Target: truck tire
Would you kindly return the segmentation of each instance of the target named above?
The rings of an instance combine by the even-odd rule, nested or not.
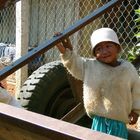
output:
[[[19,98],[22,104],[22,106],[28,110],[42,114],[56,118],[60,119],[62,117],[73,108],[76,104],[71,88],[67,78],[67,73],[61,62],[57,61],[42,65],[44,66],[42,66],[34,72],[32,74],[27,80],[24,84],[19,95]],[[79,125],[89,128],[90,128],[92,121],[86,114],[85,116],[80,119],[76,124]],[[140,71],[140,65],[139,61],[140,59],[136,59],[138,60],[132,62],[138,71],[139,73]]]
[[[49,63],[48,63],[42,66],[32,73],[26,81],[23,86],[20,93],[18,98],[20,101],[23,107],[31,111],[49,116],[60,119],[62,117],[76,105],[76,103],[74,99],[70,85],[67,78],[67,73],[61,62],[57,61]]]

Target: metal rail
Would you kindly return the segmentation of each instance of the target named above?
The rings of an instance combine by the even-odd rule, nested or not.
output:
[[[0,81],[2,80],[20,68],[25,65],[29,62],[34,58],[37,56],[42,54],[50,49],[58,43],[62,41],[66,38],[73,34],[82,28],[87,25],[100,16],[104,13],[108,11],[112,8],[116,6],[124,0],[112,0],[106,4],[98,9],[94,11],[89,15],[80,20],[79,20],[74,24],[62,32],[62,35],[61,35],[57,37],[53,37],[52,39],[44,41],[44,43],[43,43],[26,54],[20,58],[10,65],[6,67],[2,70],[0,72]]]

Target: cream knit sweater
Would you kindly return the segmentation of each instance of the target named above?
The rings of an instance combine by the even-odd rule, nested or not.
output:
[[[7,92],[4,88],[0,87],[0,103],[3,103],[7,104],[20,108],[22,108],[19,102]]]
[[[64,65],[67,69],[75,78],[83,81],[83,97],[85,109],[87,113],[92,119],[94,115],[97,115],[128,123],[129,119],[128,120],[129,113],[133,110],[138,113],[140,114],[140,80],[138,76],[137,72],[133,65],[127,61],[121,60],[121,65],[114,67],[104,64],[100,62],[95,59],[89,59],[83,58],[79,56],[73,52],[68,49],[67,48],[65,54],[61,54],[61,58]]]

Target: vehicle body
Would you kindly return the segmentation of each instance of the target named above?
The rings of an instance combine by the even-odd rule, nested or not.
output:
[[[19,100],[21,100],[23,106],[28,110],[42,114],[60,119],[81,125],[86,127],[90,127],[89,125],[91,120],[86,118],[88,117],[85,114],[84,109],[82,103],[82,82],[74,79],[69,75],[67,73],[65,69],[62,64],[58,61],[48,63],[42,66],[32,73],[25,83],[21,89],[21,93],[19,95]],[[23,56],[8,66],[4,69],[0,71],[0,80],[1,80],[26,64],[28,64],[28,62],[33,60],[33,59],[54,47],[57,43],[61,42],[79,30],[83,27],[89,24],[89,23],[97,18],[105,12],[106,12],[121,2],[116,0],[117,1],[113,1],[109,2],[105,5],[94,12],[90,15],[85,17],[67,29],[62,32],[62,35],[59,36],[46,41]],[[140,132],[131,131],[130,129],[130,140],[133,136],[134,139],[138,139],[140,134],[138,133]],[[88,125],[84,123],[85,118],[87,119],[89,123]],[[139,64],[135,65],[139,66]]]

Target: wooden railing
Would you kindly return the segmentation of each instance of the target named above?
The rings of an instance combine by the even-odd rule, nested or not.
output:
[[[89,129],[72,124],[59,120],[45,116],[35,113],[22,109],[11,106],[1,103],[0,104],[0,140],[119,140],[119,138],[102,133],[96,132]]]

